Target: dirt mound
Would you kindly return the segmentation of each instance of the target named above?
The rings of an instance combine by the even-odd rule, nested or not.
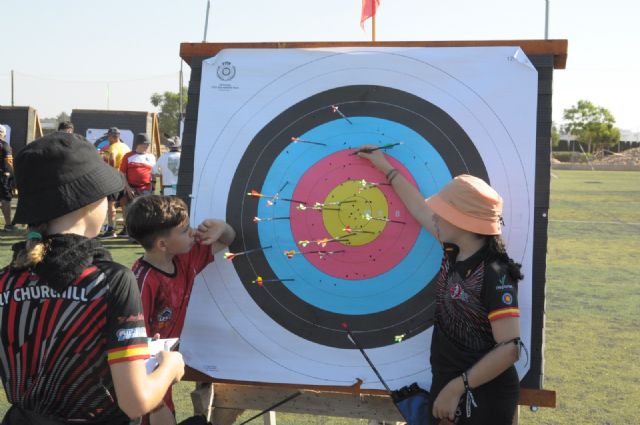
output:
[[[631,165],[640,166],[640,148],[633,148],[624,151],[620,153],[615,153],[604,157],[592,162],[595,164],[608,164],[627,165]]]

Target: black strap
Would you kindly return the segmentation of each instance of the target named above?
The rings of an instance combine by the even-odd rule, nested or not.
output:
[[[387,384],[381,375],[360,344],[351,332],[346,323],[344,322],[343,327],[346,331],[349,339],[360,351],[367,362],[387,391],[390,393],[392,392]]]
[[[402,418],[407,419],[402,411],[398,405],[395,401],[394,397],[394,393],[389,387],[377,369],[364,350],[362,346],[357,339],[353,335],[348,327],[347,323],[343,323],[342,326],[345,330],[350,341],[356,346],[363,356],[380,381],[388,392],[393,401],[393,403]]]

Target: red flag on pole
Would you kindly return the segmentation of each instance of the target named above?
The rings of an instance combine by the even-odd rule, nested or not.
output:
[[[364,31],[364,24],[367,19],[374,17],[379,6],[381,0],[362,0],[361,24],[361,27]]]

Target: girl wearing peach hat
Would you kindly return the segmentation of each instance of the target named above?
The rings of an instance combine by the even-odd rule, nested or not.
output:
[[[507,254],[501,238],[502,200],[499,194],[481,179],[468,175],[456,176],[436,194],[425,200],[421,193],[390,164],[380,150],[370,151],[376,146],[362,146],[358,155],[369,160],[375,167],[386,175],[388,181],[412,215],[422,226],[439,240],[444,250],[444,258],[437,280],[436,309],[431,347],[432,385],[431,389],[433,422],[446,418],[460,424],[511,424],[515,413],[519,392],[519,380],[514,364],[518,359],[520,351],[519,311],[517,300],[517,282],[523,278],[519,266]]]

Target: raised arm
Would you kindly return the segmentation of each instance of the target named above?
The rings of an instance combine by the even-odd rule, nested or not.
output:
[[[433,220],[433,211],[426,205],[424,196],[403,176],[393,168],[380,149],[369,153],[359,151],[358,156],[368,160],[389,179],[392,187],[412,216],[431,234],[435,236],[435,230]],[[375,146],[370,145],[361,146],[360,149],[375,148]]]
[[[198,226],[196,235],[200,242],[206,245],[211,245],[213,253],[219,252],[229,246],[235,238],[236,234],[235,230],[228,224],[222,220],[216,219],[206,219]]]

